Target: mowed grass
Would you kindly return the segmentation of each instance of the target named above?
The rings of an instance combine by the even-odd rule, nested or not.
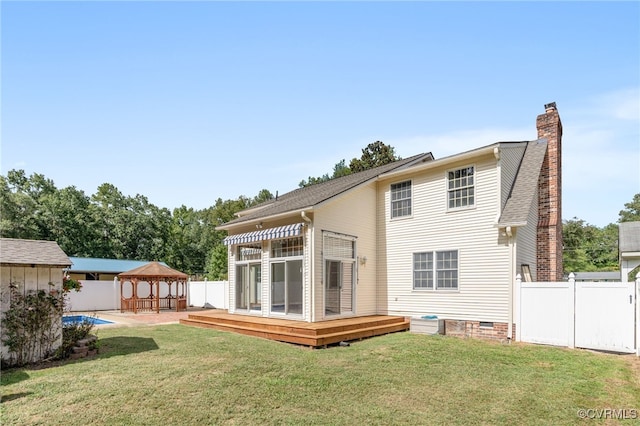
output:
[[[175,324],[149,327],[103,329],[98,331],[101,353],[96,357],[42,369],[20,369],[2,372],[2,424],[47,425],[90,424],[123,425],[290,424],[426,424],[430,425],[517,424],[585,424],[577,415],[579,409],[613,409],[640,410],[640,363],[635,357],[521,344],[508,345],[472,339],[397,333],[356,342],[349,346],[315,350],[251,337]]]

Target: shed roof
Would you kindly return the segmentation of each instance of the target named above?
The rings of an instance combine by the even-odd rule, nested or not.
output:
[[[620,271],[596,271],[592,272],[575,272],[575,279],[579,281],[620,281],[621,277]]]
[[[433,160],[432,153],[424,153],[367,170],[294,190],[283,195],[241,212],[241,216],[216,228],[221,229],[227,229],[228,225],[232,225],[291,212],[316,206],[387,172],[414,164]]]
[[[74,257],[70,257],[72,264],[69,270],[71,272],[106,273],[116,274],[134,269],[149,263],[149,261],[116,259],[94,258]],[[161,264],[166,265],[163,261]]]
[[[537,190],[539,176],[547,149],[547,142],[545,138],[537,141],[528,142],[527,147],[521,161],[515,180],[504,208],[498,222],[498,226],[521,226],[526,224],[528,215],[535,195]]]
[[[131,270],[118,274],[118,277],[123,279],[134,278],[144,279],[147,278],[155,278],[164,281],[168,279],[181,279],[186,280],[189,275],[171,268],[158,262],[150,262]]]
[[[6,238],[0,238],[0,264],[7,265],[30,265],[61,267],[68,267],[71,263],[70,259],[55,241],[33,240]]]
[[[623,222],[619,224],[619,249],[620,253],[631,252],[640,252],[640,221],[633,222]]]

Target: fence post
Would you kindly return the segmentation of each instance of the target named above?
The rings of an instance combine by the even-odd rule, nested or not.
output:
[[[638,303],[640,296],[640,273],[637,273],[635,279],[635,311],[636,315],[635,326],[635,334],[636,356],[640,356],[640,303]]]
[[[521,341],[521,323],[522,325],[520,314],[521,316],[521,289],[522,279],[521,274],[517,273],[514,285],[514,303],[513,307],[514,311],[514,317],[516,324],[516,341]]]
[[[576,286],[575,275],[573,272],[569,274],[569,278],[568,282],[569,286],[568,290],[569,308],[569,316],[568,320],[569,326],[569,337],[568,348],[575,348],[575,312],[576,308],[575,304],[576,298]]]

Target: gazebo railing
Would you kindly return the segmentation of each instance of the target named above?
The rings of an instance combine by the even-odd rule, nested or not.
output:
[[[186,297],[180,297],[170,296],[172,297],[150,298],[137,298],[139,299],[121,297],[121,312],[155,312],[160,309],[179,310],[179,311],[186,310],[187,306],[187,301]]]

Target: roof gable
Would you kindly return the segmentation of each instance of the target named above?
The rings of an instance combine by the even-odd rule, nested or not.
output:
[[[229,225],[237,224],[286,213],[314,207],[378,177],[382,174],[405,167],[409,167],[414,164],[433,160],[433,156],[429,153],[414,156],[378,167],[334,179],[294,190],[285,194],[239,213],[239,217],[217,228],[224,229]]]
[[[69,258],[55,241],[33,240],[6,238],[0,238],[0,263],[4,265],[36,265],[41,266],[64,267],[70,266],[71,262]]]

